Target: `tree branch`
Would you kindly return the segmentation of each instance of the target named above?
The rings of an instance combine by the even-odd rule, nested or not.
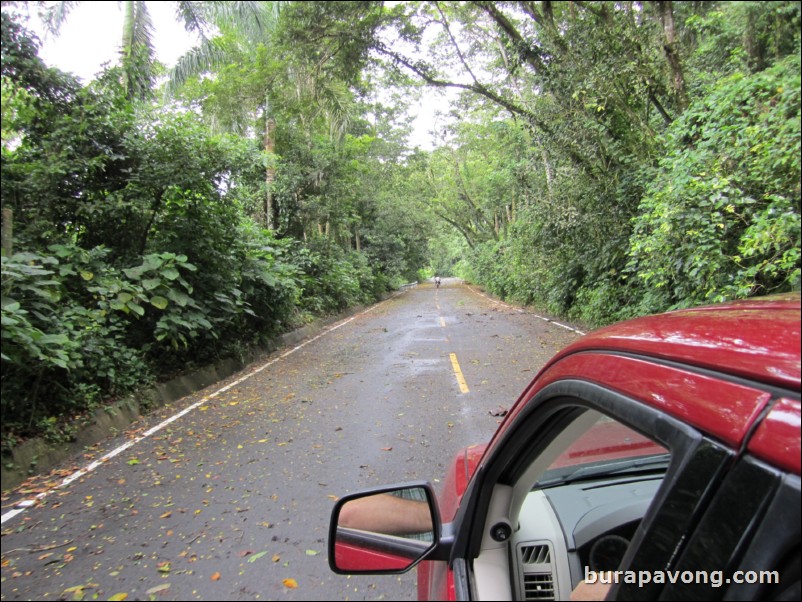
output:
[[[463,66],[473,80],[475,84],[479,84],[478,80],[468,64],[461,50],[448,25],[447,19],[441,7],[439,2],[434,3],[442,19],[442,25],[446,32]]]
[[[474,2],[474,4],[487,14],[505,33],[512,41],[522,59],[533,68],[536,73],[542,76],[546,75],[547,69],[540,53],[527,42],[520,33],[510,21],[497,7],[495,3],[491,2]]]

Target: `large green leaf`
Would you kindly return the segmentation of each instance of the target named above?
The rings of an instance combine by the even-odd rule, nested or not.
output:
[[[150,299],[151,304],[159,309],[166,309],[169,304],[169,300],[164,297],[160,296],[155,296]]]
[[[144,279],[141,283],[144,289],[149,291],[154,289],[161,285],[162,280],[158,278],[150,278],[148,279]]]

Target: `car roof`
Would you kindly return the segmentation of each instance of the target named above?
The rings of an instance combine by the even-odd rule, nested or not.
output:
[[[574,353],[592,351],[600,351],[648,356],[697,368],[709,370],[800,393],[800,382],[802,378],[801,355],[801,306],[799,293],[785,295],[733,302],[712,306],[681,310],[627,321],[592,332],[559,353],[555,360]]]

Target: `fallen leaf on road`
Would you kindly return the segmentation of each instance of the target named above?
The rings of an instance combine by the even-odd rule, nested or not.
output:
[[[212,574],[211,579],[213,581],[219,581],[221,577],[221,576],[220,572],[214,572],[216,573]]]
[[[290,578],[283,580],[283,584],[286,588],[291,589],[296,589],[298,586],[297,580]]]
[[[248,563],[252,563],[261,558],[267,554],[267,551],[263,551],[258,553],[257,553],[248,559]]]

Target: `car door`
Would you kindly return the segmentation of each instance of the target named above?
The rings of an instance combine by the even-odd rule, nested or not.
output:
[[[467,490],[455,521],[452,560],[457,595],[467,599],[568,599],[573,588],[585,577],[590,557],[615,563],[602,568],[621,572],[610,594],[623,599],[658,599],[665,586],[659,576],[672,567],[735,460],[756,409],[766,404],[765,393],[742,383],[728,382],[711,373],[646,358],[588,353],[564,359],[539,378],[501,434],[496,437]],[[604,457],[597,446],[591,467],[578,462],[579,474],[566,473],[560,482],[558,463],[602,423],[618,427],[619,439],[608,442],[610,450],[621,450],[621,457]],[[641,456],[619,436],[626,428],[632,435],[665,451],[662,465],[649,456]],[[729,416],[718,416],[718,407],[737,407]],[[708,435],[711,425],[717,436]]]
[[[726,477],[689,541],[686,549],[677,563],[677,570],[708,577],[707,581],[698,578],[678,581],[667,586],[662,595],[663,599],[680,600],[800,600],[801,499],[800,494],[800,400],[778,396],[767,415],[750,439],[745,452]]]

